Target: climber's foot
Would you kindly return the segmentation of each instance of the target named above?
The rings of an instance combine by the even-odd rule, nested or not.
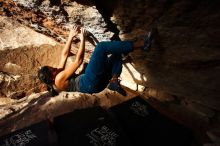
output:
[[[152,41],[154,37],[156,32],[157,32],[157,29],[156,28],[152,28],[144,39],[144,44],[142,48],[144,51],[149,51],[151,47]]]
[[[116,91],[120,94],[124,96],[126,96],[127,95],[125,90],[120,86],[120,82],[117,78],[117,80],[111,81],[108,86],[108,90],[109,89],[113,91]]]

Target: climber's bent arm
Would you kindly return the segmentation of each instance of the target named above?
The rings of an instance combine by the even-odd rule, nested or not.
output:
[[[64,68],[68,55],[70,51],[72,41],[73,37],[75,37],[78,33],[78,28],[76,25],[70,32],[66,43],[61,53],[61,58],[59,63],[58,68]]]

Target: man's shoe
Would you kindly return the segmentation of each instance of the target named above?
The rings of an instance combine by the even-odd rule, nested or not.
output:
[[[120,94],[124,96],[126,96],[127,95],[125,90],[120,86],[119,80],[117,80],[113,82],[110,82],[107,88],[113,91],[116,91]]]

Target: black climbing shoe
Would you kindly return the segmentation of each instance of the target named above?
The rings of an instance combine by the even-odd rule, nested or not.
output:
[[[119,82],[121,81],[117,80],[113,82],[111,82],[109,83],[108,88],[109,89],[113,91],[116,91],[120,94],[124,96],[126,96],[127,95],[125,90],[121,87]]]
[[[154,36],[157,31],[157,29],[156,28],[152,28],[146,37],[145,36],[143,50],[145,51],[149,51],[151,47],[152,41]]]

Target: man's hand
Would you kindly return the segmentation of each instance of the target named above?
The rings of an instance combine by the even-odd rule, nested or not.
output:
[[[71,38],[75,37],[79,32],[79,27],[78,26],[74,26],[72,30],[70,31],[69,36]]]

